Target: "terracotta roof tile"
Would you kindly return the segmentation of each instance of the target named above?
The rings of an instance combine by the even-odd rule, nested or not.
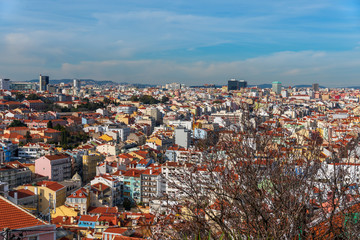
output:
[[[42,181],[37,183],[38,186],[43,186],[48,188],[54,191],[57,191],[62,189],[66,187],[61,184],[53,181]]]
[[[55,155],[46,155],[45,157],[50,160],[56,160],[70,157],[66,154],[57,154]]]
[[[0,197],[0,229],[8,228],[11,229],[27,228],[35,226],[43,225],[47,225],[41,220],[36,218],[36,217],[29,213],[12,203],[1,196]]]

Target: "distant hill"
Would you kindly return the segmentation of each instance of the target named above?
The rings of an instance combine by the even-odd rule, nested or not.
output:
[[[82,85],[115,85],[128,84],[126,83],[119,83],[108,80],[101,80],[99,81],[91,79],[80,79]],[[62,83],[67,84],[71,84],[73,83],[73,79],[65,79],[57,80],[53,79],[55,80],[50,80],[50,84],[58,84]],[[37,82],[40,80],[36,79],[31,79],[33,80],[25,81],[26,82]]]
[[[262,89],[267,88],[272,88],[272,84],[262,84],[258,85],[249,85],[249,87],[257,87]],[[303,88],[311,88],[312,86],[313,85],[309,85],[303,84],[305,85],[295,85],[290,87]],[[327,88],[324,86],[319,86],[319,88]],[[287,87],[289,86],[282,86],[286,88]]]
[[[257,87],[262,89],[267,88],[271,88],[272,86],[272,84],[260,84],[258,85],[248,85],[248,87]]]
[[[156,87],[157,85],[148,84],[134,83],[121,82],[121,83],[116,82],[109,80],[103,80],[83,79],[79,79],[81,80],[81,84],[85,86],[86,85],[131,85],[136,87],[139,88]],[[58,84],[62,83],[67,84],[71,84],[73,83],[73,79],[65,79],[55,80],[50,79],[50,84]],[[36,82],[36,83],[40,80],[36,79],[32,79],[25,82]]]
[[[263,89],[268,88],[272,88],[272,84],[261,84],[257,85],[248,85],[248,87],[257,87]],[[217,85],[210,86],[210,85],[208,86],[201,85],[197,86],[191,86],[189,87],[196,88],[220,88],[224,85]],[[291,87],[302,88],[310,88],[313,86],[311,85],[295,85]],[[319,88],[326,88],[323,86],[319,86]],[[287,86],[283,86],[284,88],[289,87]],[[223,84],[225,85],[227,84]]]
[[[291,87],[302,88],[312,88],[312,85],[296,85],[294,86]],[[319,88],[325,88],[327,87],[323,86],[319,85]]]

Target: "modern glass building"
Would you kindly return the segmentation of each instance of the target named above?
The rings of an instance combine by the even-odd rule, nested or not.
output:
[[[247,86],[247,82],[243,80],[239,80],[231,79],[228,81],[228,91],[233,90],[238,90],[242,88],[246,88]]]
[[[272,83],[272,91],[276,93],[277,94],[281,94],[282,84],[281,82],[277,81],[273,82]]]

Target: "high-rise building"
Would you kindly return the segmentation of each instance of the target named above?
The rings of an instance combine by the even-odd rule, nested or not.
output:
[[[238,81],[234,79],[230,79],[228,82],[228,91],[234,90],[238,90],[239,88],[239,83]]]
[[[312,83],[312,89],[315,91],[319,91],[319,84],[318,83],[314,83],[313,85]]]
[[[0,79],[0,90],[10,90],[10,79]]]
[[[45,91],[47,90],[47,86],[49,83],[49,76],[42,76],[40,73],[39,80],[39,91]]]
[[[247,81],[241,80],[239,80],[239,89],[242,88],[246,88],[247,86]]]
[[[181,126],[177,126],[179,127],[175,128],[175,144],[179,145],[179,146],[187,149],[190,147],[191,141],[191,131]]]
[[[242,88],[246,88],[247,86],[247,82],[243,80],[239,80],[241,81],[234,79],[230,79],[228,82],[228,91],[233,90],[238,90]]]
[[[78,79],[73,79],[73,88],[77,90],[80,90],[81,88],[81,81]]]
[[[278,81],[274,81],[276,82],[272,82],[272,91],[276,93],[276,94],[280,94],[281,92],[282,87],[282,83]]]

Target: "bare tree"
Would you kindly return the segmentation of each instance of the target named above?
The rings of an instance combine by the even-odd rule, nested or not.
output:
[[[357,186],[357,181],[346,166],[352,166],[349,157],[358,145],[358,137],[354,136],[350,142],[333,152],[333,156],[325,158],[323,152],[323,140],[316,131],[310,131],[310,135],[296,138],[282,128],[274,128],[265,124],[259,124],[258,119],[249,120],[249,115],[245,115],[242,124],[242,132],[221,133],[212,140],[197,144],[197,149],[203,152],[202,163],[196,164],[164,163],[163,172],[167,182],[167,200],[178,203],[166,214],[158,213],[158,222],[154,229],[154,238],[163,239],[217,239],[221,238],[226,239],[306,239],[343,238],[350,239],[359,238],[359,228],[356,224],[356,213],[359,200]]]

